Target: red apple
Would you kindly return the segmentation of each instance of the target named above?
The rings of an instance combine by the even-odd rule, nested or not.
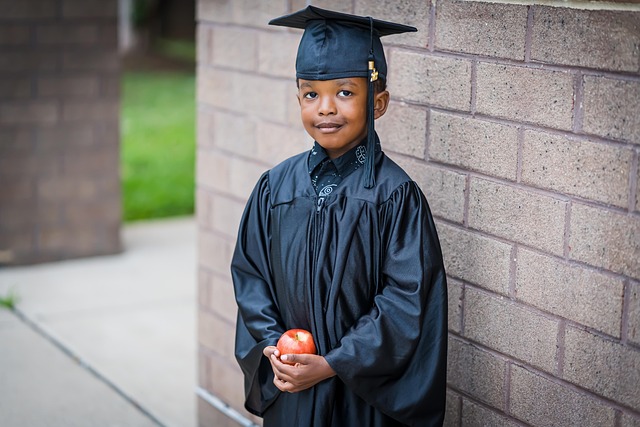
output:
[[[283,333],[277,343],[277,347],[281,355],[288,354],[316,354],[316,349],[312,334],[304,329],[291,329]]]

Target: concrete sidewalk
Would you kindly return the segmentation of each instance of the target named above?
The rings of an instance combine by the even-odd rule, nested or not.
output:
[[[195,406],[196,363],[196,225],[193,217],[129,224],[123,231],[125,251],[119,255],[23,267],[3,268],[0,272],[0,296],[12,289],[19,297],[16,314],[0,308],[0,424],[11,427],[34,426],[161,426],[192,427],[197,426]]]

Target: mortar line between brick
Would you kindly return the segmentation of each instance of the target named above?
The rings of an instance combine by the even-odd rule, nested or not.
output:
[[[621,344],[627,344],[628,340],[628,334],[629,308],[631,296],[631,284],[629,280],[626,280],[624,284],[623,297],[623,303],[621,315]]]
[[[511,370],[512,364],[509,360],[505,364],[505,374],[503,388],[504,386],[504,413],[511,415]]]
[[[570,199],[566,206],[565,215],[564,233],[563,240],[563,255],[565,260],[569,260],[569,257],[571,249],[570,245],[571,229],[571,222],[572,202]]]
[[[566,325],[566,320],[561,320],[558,325],[557,344],[556,367],[556,374],[559,378],[563,378],[564,368],[565,345]]]
[[[466,229],[469,225],[469,219],[470,193],[470,187],[471,175],[467,173],[465,176],[465,187],[463,193],[464,200],[463,205],[463,224]]]
[[[458,394],[457,398],[458,400],[460,410],[459,411],[457,415],[457,419],[458,423],[457,424],[458,426],[462,426],[463,414],[463,398],[462,394]]]
[[[639,183],[638,182],[639,160],[640,153],[638,149],[635,149],[633,157],[631,167],[629,182],[629,212],[633,212],[635,210],[635,206],[640,202],[636,198],[637,191]]]
[[[468,338],[459,336],[450,332],[448,333],[464,343],[472,345],[502,360],[508,361],[517,366],[543,378],[557,385],[564,387],[592,400],[598,401],[600,403],[610,406],[614,409],[620,410],[624,412],[629,413],[636,417],[640,416],[640,411],[610,399],[597,394],[593,391],[579,386],[556,376],[552,373],[545,371],[540,368],[531,365],[524,361],[515,358],[511,355],[496,350],[481,343]],[[455,391],[462,394],[466,395],[468,394],[455,388],[451,387]]]
[[[525,47],[524,62],[526,63],[530,62],[531,51],[532,37],[534,21],[534,10],[535,6],[531,5],[532,6],[528,6],[527,19],[525,38]]]
[[[426,113],[426,117],[425,136],[424,134],[425,140],[425,146],[422,160],[429,160],[430,142],[430,136],[431,110],[427,108]]]
[[[509,287],[507,293],[512,300],[516,300],[516,284],[517,264],[518,248],[518,244],[514,244],[511,249],[510,256],[510,260]]]
[[[579,70],[575,77],[574,88],[573,111],[573,120],[572,127],[574,133],[581,133],[583,126],[583,104],[584,90],[583,75]]]
[[[621,427],[622,419],[622,412],[619,410],[614,410],[614,427]]]
[[[429,24],[428,45],[427,47],[430,52],[435,52],[436,34],[436,2],[438,0],[434,0],[430,2],[429,19]]]
[[[519,127],[517,135],[517,151],[516,174],[516,182],[521,184],[522,178],[522,159],[523,155],[524,135],[524,127]]]
[[[207,356],[212,357],[216,359],[218,363],[222,363],[226,364],[226,367],[231,369],[238,373],[242,372],[236,363],[230,362],[228,355],[221,354],[210,348],[204,345],[198,341],[198,354],[202,353]]]
[[[461,283],[462,289],[461,288],[460,307],[460,315],[459,326],[460,334],[464,336],[465,330],[465,300],[466,288],[466,284],[464,281]]]
[[[471,117],[475,116],[477,109],[477,61],[472,61],[471,66],[471,77],[470,75],[471,80],[470,109]]]

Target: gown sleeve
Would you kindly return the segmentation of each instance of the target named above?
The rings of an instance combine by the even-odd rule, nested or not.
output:
[[[268,176],[265,172],[254,189],[243,214],[239,229],[236,246],[231,264],[231,270],[238,309],[235,348],[235,356],[244,374],[245,382],[245,406],[248,411],[260,417],[278,395],[278,388],[272,387],[273,373],[268,360],[262,354],[263,349],[267,346],[276,344],[278,339],[284,330],[280,317],[273,289],[272,275],[270,270],[269,249],[270,236],[269,227],[269,195]]]
[[[373,306],[342,338],[336,347],[324,357],[346,385],[368,403],[384,413],[407,425],[426,426],[441,426],[444,418],[446,391],[447,317],[447,299],[446,280],[440,247],[434,223],[425,198],[416,183],[410,182],[400,187],[382,207],[379,213],[382,226],[382,247],[386,248],[381,263],[380,278],[383,284],[374,299]]]

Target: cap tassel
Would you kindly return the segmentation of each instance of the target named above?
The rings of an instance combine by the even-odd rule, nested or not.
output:
[[[378,73],[375,67],[375,60],[373,52],[373,19],[369,17],[370,22],[371,42],[371,49],[369,53],[368,60],[369,75],[367,101],[367,135],[366,154],[364,175],[365,183],[365,188],[373,188],[375,185],[375,146],[376,142],[374,126],[374,82],[378,77]]]

